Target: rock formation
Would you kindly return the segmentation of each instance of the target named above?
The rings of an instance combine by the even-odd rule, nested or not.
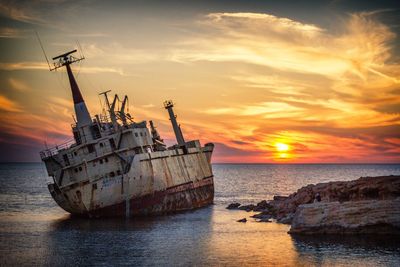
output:
[[[239,203],[235,203],[237,202],[233,203],[232,203],[227,206],[226,209],[231,209],[229,210],[234,209],[238,209],[241,204]]]
[[[379,177],[364,177],[351,181],[345,181],[322,183],[314,185],[308,185],[299,189],[294,193],[288,196],[275,196],[273,200],[269,201],[264,200],[255,205],[251,204],[242,206],[238,203],[228,207],[250,211],[260,211],[261,213],[251,216],[262,221],[270,221],[271,217],[281,223],[292,224],[292,228],[290,233],[304,233],[308,234],[315,233],[391,233],[398,234],[400,225],[400,176],[381,176]],[[313,203],[318,192],[321,197],[321,202]]]
[[[297,209],[293,219],[291,228],[289,232],[293,234],[299,233],[304,234],[395,234],[400,234],[400,198],[393,200],[374,200],[350,201],[341,203],[337,202],[319,203],[300,205]]]
[[[342,202],[366,200],[383,200],[394,199],[400,196],[400,176],[383,176],[379,177],[363,177],[356,180],[344,182],[343,181],[337,182],[320,183],[315,185],[309,185],[301,188],[286,198],[281,198],[268,202],[276,213],[276,217],[278,221],[293,217],[296,210],[299,205],[313,203],[316,194],[319,193],[322,199],[322,202]],[[290,219],[286,222],[291,223]]]

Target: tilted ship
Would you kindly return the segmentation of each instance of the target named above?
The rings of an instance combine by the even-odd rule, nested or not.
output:
[[[174,113],[172,100],[164,102],[164,106],[168,113],[178,143],[169,147],[165,145],[152,121],[149,121],[150,130],[146,121],[135,122],[126,110],[127,96],[123,99],[120,110],[116,110],[116,102],[120,100],[117,95],[110,102],[106,91],[102,93],[105,98],[107,113],[91,117],[74,76],[70,64],[84,59],[72,56],[75,50],[54,58],[54,69],[65,67],[68,75],[73,99],[76,118],[75,122],[72,126],[73,141],[39,152],[49,174],[54,181],[47,186],[53,198],[60,207],[72,214],[91,217],[118,216],[130,217],[143,215],[162,214],[192,209],[202,207],[213,203],[214,193],[214,188],[212,167],[210,162],[214,146],[211,142],[201,147],[199,140],[185,141],[179,124]]]

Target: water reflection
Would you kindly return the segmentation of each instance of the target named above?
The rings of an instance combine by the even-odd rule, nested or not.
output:
[[[360,235],[352,236],[348,235],[322,235],[312,236],[292,235],[294,246],[299,255],[299,263],[308,264],[319,266],[343,265],[368,266],[380,266],[385,265],[392,266],[398,266],[396,260],[400,255],[400,237],[392,236]]]
[[[229,266],[236,265],[262,265],[260,266],[276,265],[281,266],[296,265],[298,256],[293,246],[293,241],[287,233],[289,226],[275,223],[259,223],[250,218],[251,213],[240,211],[230,211],[221,206],[216,206],[214,209],[216,216],[213,217],[211,240],[207,244],[207,252],[208,260],[201,263],[208,264],[225,265]],[[248,217],[247,223],[239,223],[235,221],[244,217]]]
[[[206,208],[182,214],[178,214],[159,217],[139,218],[126,220],[117,218],[113,219],[89,220],[82,218],[71,217],[53,222],[51,226],[52,230],[47,233],[49,255],[59,255],[55,257],[48,257],[50,265],[78,264],[83,265],[99,265],[107,263],[130,265],[166,265],[188,265],[198,262],[207,257],[206,252],[203,248],[209,241],[213,211],[212,207]]]

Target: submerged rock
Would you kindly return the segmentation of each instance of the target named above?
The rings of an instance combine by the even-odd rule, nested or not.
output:
[[[257,203],[257,204],[254,208],[253,210],[256,211],[270,211],[274,208],[265,200],[260,201],[262,202]]]
[[[244,210],[248,212],[253,211],[256,206],[254,204],[250,204],[248,205],[243,205],[238,208],[240,210]]]
[[[257,219],[257,222],[269,222],[273,221],[271,219],[273,218],[272,215],[267,213],[262,212],[257,214],[256,214],[250,217]]]
[[[284,224],[291,224],[292,222],[292,218],[293,220],[294,214],[292,213],[287,214],[285,217],[279,219],[278,222]]]
[[[400,198],[389,200],[374,200],[352,201],[341,203],[337,201],[328,203],[317,203],[302,205],[298,207],[293,219],[291,228],[289,233],[294,234],[393,234],[400,235]]]
[[[238,207],[242,204],[235,202],[237,203],[232,203],[227,206],[226,209],[238,209]]]
[[[287,196],[274,196],[273,199],[275,201],[282,201],[287,199],[289,197]]]
[[[242,218],[244,219],[240,219],[236,221],[239,222],[246,223],[247,221],[247,219],[246,218]]]
[[[272,217],[270,214],[260,213],[250,216],[253,218],[260,219],[271,219]]]

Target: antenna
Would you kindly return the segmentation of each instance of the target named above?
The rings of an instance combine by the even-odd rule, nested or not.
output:
[[[58,56],[52,58],[53,60],[53,61],[58,59],[58,61],[54,62],[54,68],[49,70],[51,71],[55,70],[64,66],[66,66],[76,62],[78,62],[84,59],[82,56],[78,58],[71,55],[72,54],[78,51],[75,48],[74,50],[67,52]]]
[[[76,40],[77,46],[79,49],[79,53],[81,58],[85,59],[85,58],[82,47],[81,46],[78,40]]]
[[[46,54],[41,41],[39,35],[37,31],[35,31],[38,41],[41,47],[41,48],[46,60],[50,71],[52,70],[50,65],[49,62],[49,61]]]
[[[107,93],[111,92],[111,90],[109,90],[99,93],[99,97],[100,95],[104,95],[106,104],[109,111],[110,107],[110,104],[108,98]]]

